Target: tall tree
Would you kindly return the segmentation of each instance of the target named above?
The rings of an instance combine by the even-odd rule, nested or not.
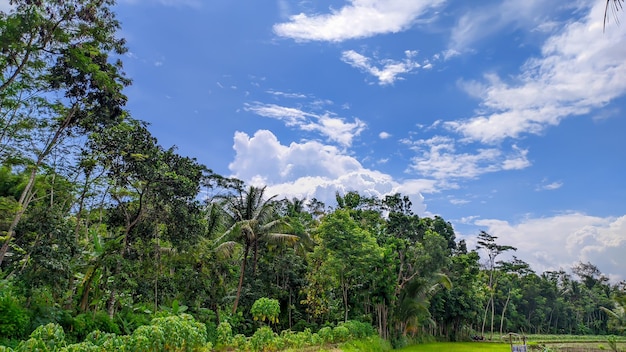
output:
[[[501,245],[496,242],[498,237],[491,235],[482,230],[478,236],[478,249],[483,249],[487,254],[487,261],[486,266],[488,277],[487,288],[489,295],[489,299],[485,307],[481,331],[481,335],[484,335],[484,331],[488,309],[491,308],[491,334],[493,335],[495,311],[495,304],[494,299],[497,286],[497,273],[496,258],[504,252],[517,249],[515,247],[507,245]]]
[[[223,235],[219,237],[216,241],[224,246],[231,246],[236,242],[243,246],[243,255],[241,263],[239,282],[233,308],[233,314],[237,311],[249,257],[251,250],[253,257],[253,274],[256,270],[259,242],[264,241],[276,242],[297,241],[297,236],[285,233],[287,225],[283,218],[279,217],[276,211],[275,195],[265,199],[265,187],[261,188],[250,186],[247,190],[240,186],[235,194],[223,198],[222,208],[227,215],[230,225]]]
[[[21,220],[31,200],[36,176],[48,157],[66,138],[81,135],[87,135],[121,119],[126,98],[120,91],[130,82],[122,74],[120,61],[110,62],[109,53],[122,54],[125,50],[124,41],[115,37],[119,24],[111,10],[113,0],[72,0],[64,1],[44,0],[38,1],[14,0],[12,10],[8,13],[0,12],[0,53],[0,121],[1,162],[18,162],[28,168],[30,176],[18,200],[18,207],[7,230],[7,235],[0,249],[0,266],[3,261],[14,235],[15,228]],[[35,148],[23,148],[30,144]]]

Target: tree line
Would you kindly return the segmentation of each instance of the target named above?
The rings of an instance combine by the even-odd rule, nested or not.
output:
[[[13,0],[10,12],[0,12],[0,299],[0,339],[22,339],[38,327],[54,321],[78,341],[93,330],[128,334],[148,323],[155,312],[184,310],[212,329],[226,320],[237,333],[251,334],[258,326],[250,309],[262,297],[278,301],[280,314],[272,319],[273,330],[314,331],[342,322],[359,321],[371,324],[383,338],[400,343],[425,335],[454,340],[500,336],[504,332],[588,334],[624,333],[626,283],[612,284],[592,263],[578,263],[571,274],[561,270],[537,274],[521,259],[502,260],[504,253],[516,250],[485,231],[478,234],[477,248],[468,248],[464,241],[458,241],[452,225],[442,217],[421,217],[411,211],[411,199],[399,193],[375,199],[352,192],[336,195],[336,204],[325,204],[315,199],[282,199],[266,193],[266,189],[218,175],[199,162],[160,145],[145,122],[133,118],[124,107],[127,99],[122,90],[131,83],[118,59],[126,50],[124,40],[115,36],[120,27],[111,8],[113,0]]]

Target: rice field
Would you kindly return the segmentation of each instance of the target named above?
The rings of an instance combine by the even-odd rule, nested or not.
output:
[[[608,336],[585,336],[563,335],[531,335],[527,337],[528,351],[547,352],[583,352],[610,351],[612,350],[608,342]],[[509,343],[489,342],[433,342],[410,346],[397,350],[404,352],[444,352],[449,351],[468,352],[495,351],[510,352],[511,350]],[[618,351],[626,351],[626,336],[616,337]]]
[[[484,342],[436,342],[432,343],[427,343],[410,346],[398,350],[396,351],[409,352],[446,352],[450,351],[461,352],[478,352],[482,351],[491,352],[489,351],[498,352],[510,352],[510,348],[509,344]]]

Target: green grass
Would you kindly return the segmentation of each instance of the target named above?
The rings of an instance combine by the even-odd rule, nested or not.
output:
[[[461,352],[470,352],[495,351],[510,352],[510,345],[501,343],[479,342],[436,342],[434,343],[429,343],[414,345],[397,350],[397,351],[410,352],[446,352],[450,351]]]

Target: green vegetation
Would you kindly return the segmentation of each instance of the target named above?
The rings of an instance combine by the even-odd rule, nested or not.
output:
[[[512,348],[507,344],[496,343],[480,342],[455,342],[453,343],[450,342],[446,343],[429,343],[421,344],[400,349],[397,351],[410,352],[445,352],[449,351],[462,352],[497,351],[506,352],[510,352]]]
[[[522,259],[501,260],[501,253],[516,251],[491,234],[480,233],[478,249],[469,249],[464,241],[458,241],[450,223],[440,216],[422,218],[412,212],[411,200],[400,194],[366,198],[354,191],[336,195],[336,204],[324,204],[315,199],[281,199],[257,187],[216,174],[207,167],[158,143],[144,122],[131,118],[122,89],[131,81],[123,75],[122,63],[114,59],[126,51],[110,0],[15,0],[9,13],[0,12],[0,262],[0,346],[0,350],[89,351],[124,349],[129,350],[238,350],[263,351],[340,348],[344,350],[381,351],[425,341],[494,340],[509,331],[543,334],[605,335],[593,343],[617,349],[625,330],[624,304],[626,285],[611,283],[592,263],[578,263],[572,275],[561,270],[537,274]],[[454,344],[454,349],[466,348],[499,349],[507,345],[473,342]],[[444,348],[447,344],[423,344],[413,348]],[[548,343],[548,338],[531,342]]]

